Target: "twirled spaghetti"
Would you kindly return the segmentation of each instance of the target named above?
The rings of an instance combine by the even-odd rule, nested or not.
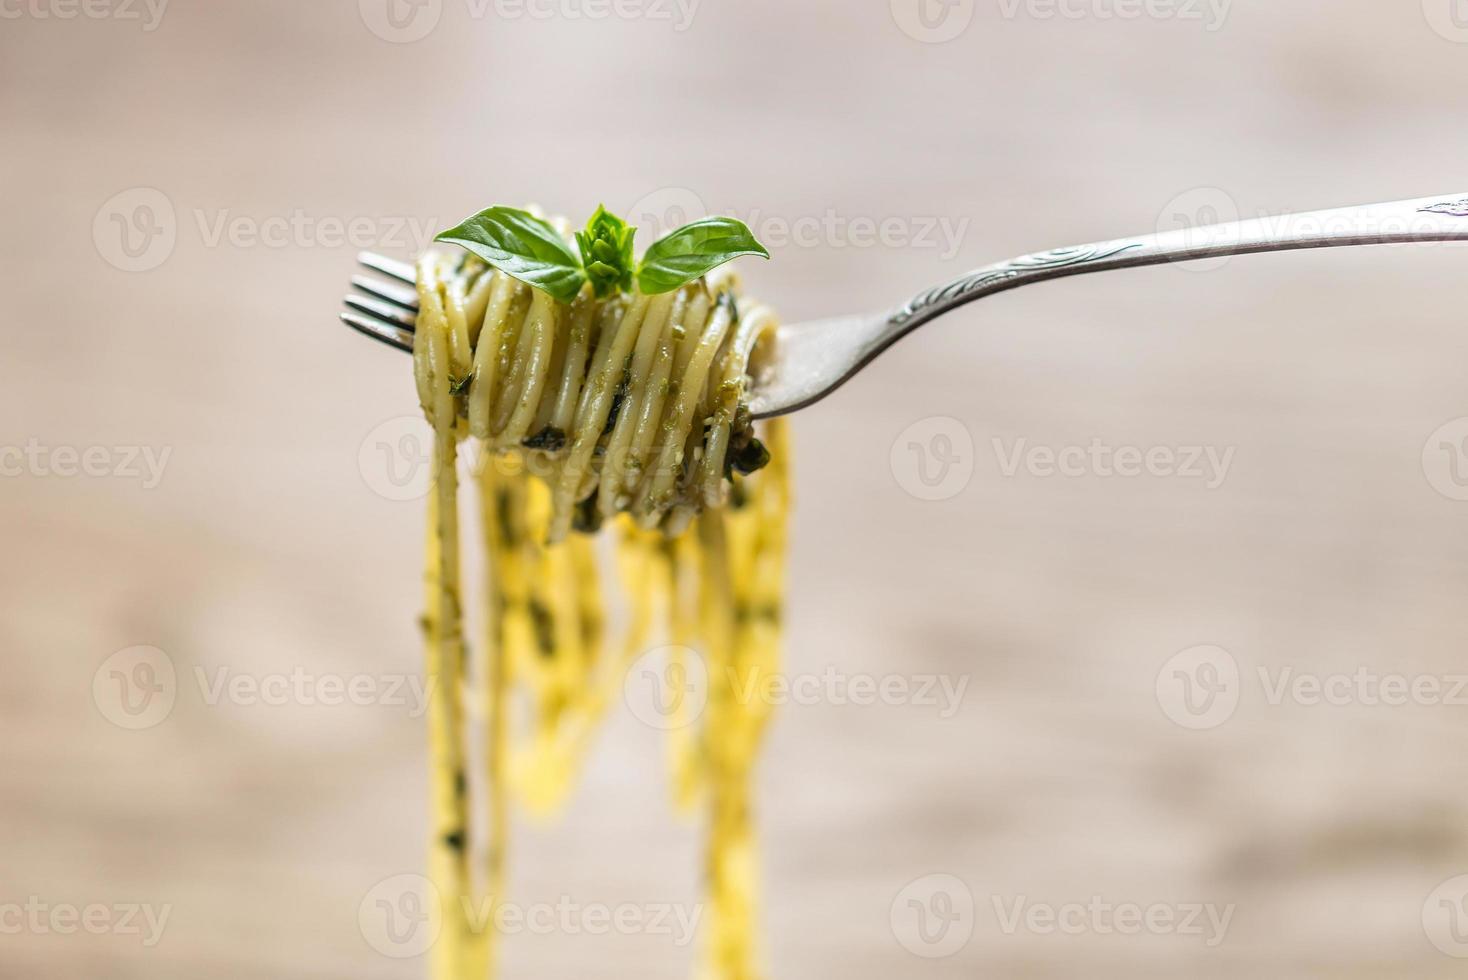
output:
[[[768,351],[776,322],[767,308],[737,300],[734,277],[709,275],[662,294],[596,297],[588,285],[568,305],[470,257],[431,252],[418,261],[419,316],[413,357],[418,395],[435,433],[436,484],[430,507],[426,614],[434,813],[433,877],[447,906],[433,967],[437,980],[483,979],[493,971],[493,935],[485,919],[467,913],[500,900],[510,801],[544,812],[560,803],[599,719],[619,692],[627,665],[656,640],[659,622],[675,656],[702,658],[708,699],[699,716],[674,719],[670,744],[675,799],[686,808],[703,802],[708,829],[705,873],[709,898],[703,958],[706,976],[739,980],[760,975],[754,944],[757,867],[748,783],[769,707],[739,693],[760,689],[760,678],[776,670],[786,532],[788,444],[778,419],[756,435],[743,401],[752,368]],[[480,449],[474,466],[488,579],[480,657],[468,653],[460,582],[458,456],[462,441],[472,438]],[[610,641],[599,586],[599,568],[589,535],[607,519],[616,527],[618,569],[630,601],[627,622]]]

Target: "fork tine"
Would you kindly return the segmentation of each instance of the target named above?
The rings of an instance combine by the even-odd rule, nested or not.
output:
[[[413,352],[413,334],[403,328],[371,316],[366,316],[355,313],[345,312],[340,314],[341,320],[361,333],[401,350]]]
[[[358,254],[358,262],[362,265],[408,284],[416,284],[416,275],[412,265],[373,253],[364,251]]]
[[[386,300],[414,313],[418,311],[418,298],[415,290],[367,276],[355,275],[350,279],[353,286],[377,298]]]
[[[415,329],[416,319],[414,313],[393,303],[386,302],[366,296],[346,295],[343,302],[350,308],[388,322],[411,332]]]

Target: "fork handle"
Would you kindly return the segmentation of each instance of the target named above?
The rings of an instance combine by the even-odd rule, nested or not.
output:
[[[978,269],[919,294],[889,317],[883,347],[918,326],[973,300],[1023,285],[1078,274],[1251,253],[1345,246],[1421,242],[1468,241],[1468,193],[1389,203],[1288,214],[1162,232],[1035,253]]]

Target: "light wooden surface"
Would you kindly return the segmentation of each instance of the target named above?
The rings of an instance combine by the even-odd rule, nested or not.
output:
[[[1149,230],[1178,210],[1223,199],[1249,215],[1465,190],[1467,48],[1436,33],[1418,3],[1235,0],[1221,26],[1152,19],[1039,18],[1045,4],[980,4],[965,34],[939,45],[902,33],[887,3],[704,0],[686,31],[653,19],[473,19],[464,0],[446,0],[439,28],[416,44],[379,40],[350,1],[173,2],[154,31],[121,19],[7,19],[0,27],[5,356],[0,361],[0,446],[167,448],[162,481],[24,473],[0,479],[0,903],[148,903],[173,909],[161,942],[30,928],[0,935],[0,975],[57,978],[404,978],[424,975],[421,961],[380,956],[359,932],[358,906],[379,880],[421,869],[425,819],[422,723],[402,708],[208,703],[197,676],[393,676],[415,671],[421,503],[384,500],[358,469],[368,432],[415,409],[406,361],[333,323],[355,250],[319,241],[323,220],[365,220],[386,251],[409,251],[392,218],[443,227],[487,203],[531,201],[575,216],[687,187],[710,209],[787,222],[810,218],[962,222],[957,249],[858,247],[840,233],[744,269],[749,286],[793,319],[887,304],[969,266],[1036,249]],[[787,662],[797,675],[941,676],[968,684],[958,710],[821,702],[782,707],[760,775],[769,962],[776,977],[1451,977],[1463,967],[1428,941],[1422,911],[1437,884],[1468,871],[1468,727],[1464,706],[1271,704],[1257,673],[1450,675],[1468,670],[1468,505],[1435,493],[1422,468],[1422,447],[1441,423],[1468,415],[1463,251],[1398,248],[1237,259],[1211,272],[1167,268],[1068,281],[991,300],[924,329],[833,400],[796,418],[798,495]],[[623,711],[607,727],[569,812],[550,827],[517,826],[510,898],[520,902],[694,903],[698,832],[667,814],[660,737]],[[686,977],[693,952],[652,934],[556,934],[508,940],[505,976]],[[1205,446],[1234,453],[1221,487],[1190,478],[1005,475],[992,441],[1035,446]],[[1005,933],[994,905],[1087,903],[1235,905],[1226,936]],[[1205,643],[1227,648],[1243,675],[1237,713],[1203,732],[1172,724],[1156,697],[1158,672],[1174,653]],[[92,697],[94,675],[113,653],[140,644],[165,650],[180,679],[172,715],[142,732],[120,729]],[[161,191],[175,214],[176,246],[157,269],[122,272],[92,235],[103,202],[139,186]],[[948,958],[919,958],[900,943],[903,887],[934,872],[955,876],[973,897],[972,937]],[[948,500],[916,500],[904,429],[947,416],[972,438],[971,479]],[[249,242],[236,231],[299,213],[281,248]]]

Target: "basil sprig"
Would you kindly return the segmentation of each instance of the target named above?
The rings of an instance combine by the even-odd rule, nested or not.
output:
[[[653,243],[639,263],[633,262],[633,242],[637,229],[600,206],[583,231],[576,233],[577,255],[549,223],[523,210],[497,206],[481,211],[454,228],[439,234],[434,240],[459,245],[502,272],[546,292],[563,303],[570,303],[588,281],[597,299],[631,290],[634,278],[644,295],[669,292],[742,255],[770,256],[744,223],[729,217],[709,217],[681,227]]]
[[[634,267],[633,256],[633,241],[637,229],[599,206],[584,231],[575,234],[587,275],[592,285],[595,296],[600,299],[619,291],[630,291]]]

